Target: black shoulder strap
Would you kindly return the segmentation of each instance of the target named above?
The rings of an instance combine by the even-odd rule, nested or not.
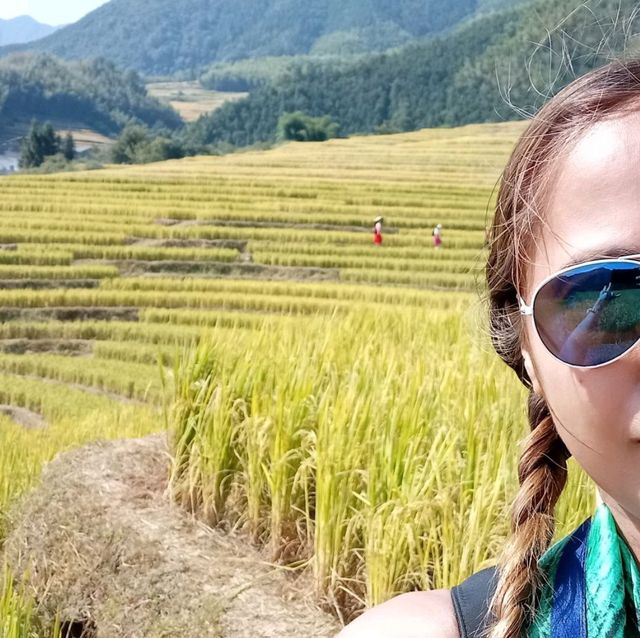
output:
[[[489,604],[496,588],[496,567],[490,567],[474,574],[460,584],[452,588],[451,593],[455,613],[461,638],[484,638],[491,619],[489,612]]]

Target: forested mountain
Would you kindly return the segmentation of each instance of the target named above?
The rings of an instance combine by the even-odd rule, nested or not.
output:
[[[30,42],[44,37],[56,31],[56,27],[54,27],[40,23],[29,16],[20,16],[15,18],[7,20],[0,19],[0,46]]]
[[[228,142],[239,146],[274,139],[278,118],[282,113],[301,111],[313,116],[328,115],[340,124],[340,133],[411,130],[417,128],[519,118],[536,110],[548,96],[556,92],[574,77],[624,51],[634,51],[640,26],[635,0],[589,0],[576,6],[575,0],[536,0],[518,7],[478,17],[446,35],[393,52],[366,56],[354,63],[318,64],[307,61],[293,66],[275,80],[257,88],[247,99],[224,105],[221,109],[197,122],[189,132],[196,143]]]
[[[177,67],[193,64],[207,51],[231,59],[236,55],[294,51],[294,45],[313,50],[330,35],[368,27],[381,34],[380,25],[393,23],[414,38],[411,44],[382,52],[351,55],[278,57],[249,60],[207,68],[201,80],[213,86],[221,82],[249,81],[254,89],[247,99],[228,103],[178,134],[184,148],[201,149],[206,145],[232,144],[236,146],[275,141],[279,118],[287,112],[338,123],[340,134],[404,131],[418,128],[518,118],[535,110],[574,77],[617,56],[638,51],[640,24],[635,0],[587,0],[578,4],[571,0],[411,0],[305,0],[249,0],[177,0],[112,0],[80,22],[39,42],[60,45],[59,35],[75,33],[90,38],[92,23],[122,42],[111,44],[114,55],[123,55],[130,40],[139,42],[137,63],[133,52],[127,61],[156,69],[172,63]],[[98,130],[113,132],[130,121],[168,127],[180,126],[176,115],[149,98],[136,72],[119,72],[109,61],[63,63],[51,57],[17,57],[0,63],[0,127],[17,117],[44,119],[70,112],[88,118]],[[165,11],[161,38],[155,31],[158,8]],[[104,45],[96,33],[95,41],[85,40],[83,51]],[[211,22],[195,20],[205,12]],[[446,31],[433,36],[435,28]],[[382,44],[370,34],[366,38]],[[420,34],[432,37],[415,40]]]
[[[144,123],[152,127],[177,128],[181,123],[177,114],[148,95],[144,83],[134,71],[121,72],[110,61],[96,60],[84,62],[65,62],[46,54],[16,54],[0,61],[0,135],[9,130],[18,133],[27,127],[31,119],[50,120],[75,126],[82,125],[108,135],[118,132],[129,122]]]
[[[28,47],[73,59],[104,57],[125,68],[131,68],[149,74],[168,74],[181,70],[195,69],[212,62],[271,56],[307,54],[349,54],[383,50],[447,31],[466,19],[484,11],[520,4],[525,0],[124,0],[111,0],[79,21]]]

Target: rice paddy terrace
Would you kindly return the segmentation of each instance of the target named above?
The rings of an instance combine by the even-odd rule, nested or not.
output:
[[[0,415],[0,540],[4,532],[3,514],[15,497],[33,484],[43,463],[62,450],[94,440],[146,435],[164,429],[163,396],[173,401],[168,424],[177,430],[173,489],[176,499],[214,525],[225,519],[244,528],[280,562],[311,561],[317,595],[345,617],[356,609],[412,587],[448,586],[493,557],[506,532],[505,506],[511,496],[516,456],[513,445],[523,433],[522,394],[482,344],[473,343],[469,309],[477,305],[490,203],[499,175],[522,124],[510,123],[284,146],[271,150],[50,176],[15,175],[0,180],[0,404],[6,408]],[[584,499],[577,487],[569,496],[567,527],[580,519]],[[169,369],[176,353],[203,337],[208,345]],[[378,214],[385,218],[383,246],[373,246],[370,226]],[[437,222],[443,224],[443,248],[434,250],[430,231]],[[220,421],[225,427],[206,429],[203,415]],[[217,392],[197,395],[215,376]],[[477,541],[472,548],[458,540],[470,532]],[[25,410],[37,428],[19,422]],[[166,365],[163,383],[159,361]]]
[[[158,350],[195,338],[211,327],[242,326],[249,330],[267,317],[276,321],[346,310],[357,304],[422,306],[438,297],[432,291],[476,291],[483,258],[483,240],[490,196],[520,124],[510,124],[335,141],[320,145],[290,145],[274,150],[68,175],[10,177],[0,182],[0,320],[0,368],[12,381],[55,382],[60,392],[98,390],[130,400],[157,401],[159,391],[155,361]],[[386,220],[382,249],[371,245],[372,218],[380,213]],[[436,222],[444,224],[444,249],[432,250],[431,231]],[[24,391],[27,405],[38,407],[39,392]]]

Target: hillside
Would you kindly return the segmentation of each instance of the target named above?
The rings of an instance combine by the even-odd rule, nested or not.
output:
[[[0,46],[30,42],[44,37],[56,31],[56,27],[43,24],[26,15],[7,20],[0,19]]]
[[[395,0],[392,4],[386,0],[327,0],[111,0],[82,19],[29,47],[34,50],[45,51],[70,59],[105,57],[122,66],[148,74],[169,74],[181,70],[190,70],[212,62],[269,56],[308,54],[351,54],[397,47],[413,40],[445,32],[479,12],[519,4],[524,0],[435,0]]]
[[[629,38],[638,32],[639,24],[634,0],[594,0],[575,7],[573,0],[538,0],[518,7],[481,16],[442,36],[389,53],[371,55],[355,60],[324,64],[307,61],[289,67],[287,71],[254,91],[247,99],[227,105],[194,125],[191,135],[201,143],[224,142],[241,145],[274,139],[278,117],[284,112],[303,111],[313,115],[329,115],[340,123],[342,133],[409,130],[428,127],[519,118],[536,110],[548,96],[561,88],[574,77],[605,62],[626,49]]]
[[[134,71],[122,72],[111,63],[103,60],[83,62],[65,62],[46,54],[16,54],[0,61],[0,138],[20,135],[32,119],[54,121],[57,126],[69,126],[90,128],[106,135],[117,133],[128,123],[132,121],[158,127],[175,128],[181,124],[179,116],[172,110],[148,95],[144,83]]]

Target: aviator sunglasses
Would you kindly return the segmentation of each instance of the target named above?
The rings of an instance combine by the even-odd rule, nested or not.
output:
[[[537,333],[545,346],[552,355],[569,366],[584,368],[596,368],[613,362],[628,352],[640,339],[640,254],[616,258],[611,258],[588,261],[564,269],[546,278],[536,287],[529,306],[519,297],[521,314],[531,316]]]

